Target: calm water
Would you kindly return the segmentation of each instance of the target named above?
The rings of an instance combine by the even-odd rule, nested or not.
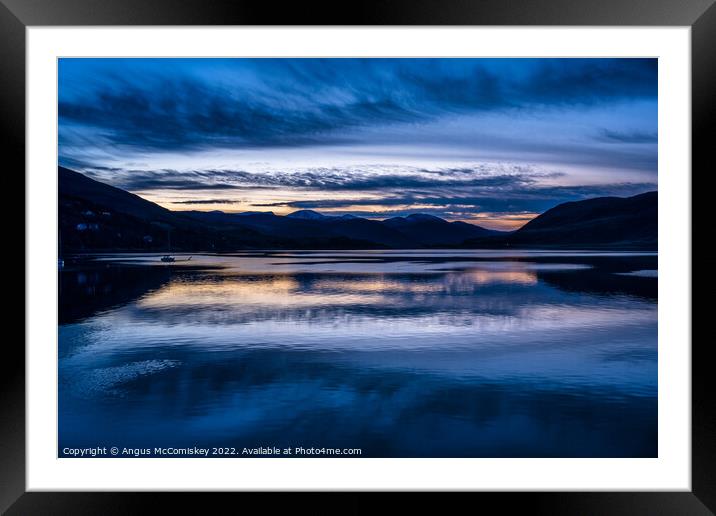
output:
[[[287,252],[192,256],[192,261],[163,266],[156,256],[105,256],[60,272],[59,383],[59,455],[64,447],[236,447],[301,447],[361,448],[363,457],[566,457],[636,457],[657,456],[657,256],[621,253],[450,251]]]

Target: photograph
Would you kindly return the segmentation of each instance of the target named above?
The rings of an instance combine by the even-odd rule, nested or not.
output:
[[[72,459],[117,458],[659,458],[658,347],[658,222],[659,58],[620,57],[447,57],[416,57],[57,57],[57,457]]]

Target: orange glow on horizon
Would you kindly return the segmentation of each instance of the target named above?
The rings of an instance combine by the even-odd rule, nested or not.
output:
[[[291,191],[288,197],[276,198],[276,192],[267,192],[258,198],[247,199],[241,198],[227,202],[206,203],[202,202],[208,196],[226,201],[226,193],[217,192],[204,192],[200,198],[187,197],[180,200],[172,193],[171,198],[167,198],[168,194],[161,192],[134,192],[134,193],[171,211],[221,211],[227,213],[256,212],[273,213],[280,216],[284,216],[301,209],[289,205],[305,198],[305,194]],[[429,213],[437,207],[433,205],[419,203],[387,206],[380,204],[381,198],[377,196],[366,198],[366,202],[375,200],[375,204],[352,205],[345,195],[324,192],[316,200],[329,199],[337,202],[345,198],[348,202],[339,208],[324,208],[314,210],[326,215],[342,215],[347,213],[373,220],[382,220],[397,216],[397,213]],[[460,221],[493,230],[506,231],[515,231],[539,215],[539,213],[501,213],[483,212],[473,214],[468,217],[452,217],[448,215],[438,215],[449,222]],[[190,202],[195,200],[196,204]]]

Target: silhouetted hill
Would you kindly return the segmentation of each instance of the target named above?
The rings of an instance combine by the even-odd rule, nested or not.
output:
[[[465,243],[469,247],[579,247],[599,247],[656,249],[658,240],[658,192],[649,192],[628,198],[606,197],[563,203],[543,213],[518,230],[508,235],[471,240]]]
[[[292,218],[308,220],[322,220],[328,218],[328,217],[315,211],[311,210],[300,210],[287,215],[287,217]]]
[[[124,190],[94,180],[84,175],[60,166],[58,170],[58,190],[60,198],[84,200],[99,206],[110,208],[114,213],[120,213],[143,219],[170,222],[174,220],[175,216],[171,211]]]
[[[468,239],[490,235],[498,233],[481,227],[461,222],[449,222],[435,216],[423,214],[414,214],[406,217],[396,217],[383,221],[385,225],[399,232],[423,246],[458,245]]]
[[[410,238],[388,226],[382,221],[370,220],[358,217],[349,218],[339,217],[331,220],[328,225],[332,230],[339,234],[346,236],[351,235],[358,238],[374,241],[386,246],[394,248],[408,248],[421,247],[420,242]]]
[[[222,230],[203,224],[118,188],[91,179],[81,174],[58,166],[58,195],[60,244],[63,251],[133,250],[168,251],[171,238],[171,250],[231,250],[263,245],[279,244],[276,240],[262,235],[249,228],[237,225]]]
[[[362,242],[359,248],[371,247],[376,248],[384,247],[397,248],[419,247],[418,243],[402,234],[386,226],[380,221],[369,220],[357,217],[348,218],[344,217],[331,217],[312,212],[316,215],[300,216],[279,216],[272,214],[248,214],[238,213],[230,214],[224,213],[191,211],[193,212],[182,212],[194,219],[208,223],[223,223],[234,224],[239,223],[261,233],[284,239],[302,240],[311,239],[339,239],[358,240]],[[461,238],[457,243],[463,242]]]

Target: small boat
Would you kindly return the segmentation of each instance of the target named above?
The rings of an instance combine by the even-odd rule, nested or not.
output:
[[[167,263],[175,262],[175,258],[168,254],[161,257],[161,261]],[[171,239],[170,228],[167,228],[167,248],[168,252],[171,252]]]

